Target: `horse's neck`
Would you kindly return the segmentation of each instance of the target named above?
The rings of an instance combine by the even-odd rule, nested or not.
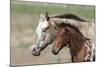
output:
[[[89,59],[90,55],[88,53],[90,50],[87,50],[88,45],[87,45],[88,41],[84,41],[82,44],[82,45],[80,44],[79,45],[76,45],[74,44],[75,46],[73,46],[73,48],[70,49],[73,57],[74,56],[76,59],[75,61],[80,62],[80,61],[87,61]],[[76,47],[76,46],[78,46]],[[80,47],[79,47],[80,46]]]
[[[91,46],[91,42],[88,41],[90,40],[86,41],[85,48],[86,46],[86,55],[84,59],[86,61],[93,61],[93,59],[94,53],[92,49],[93,49],[92,44]]]
[[[95,50],[95,44],[94,44],[89,40],[87,41],[86,42],[85,46],[87,49],[87,53],[85,57],[85,60],[93,61],[94,60]]]
[[[77,54],[77,55],[82,57],[83,59],[83,61],[93,61],[93,58],[92,53],[93,55],[92,50],[89,40],[84,40],[82,46],[81,44],[81,49],[80,50]]]
[[[90,40],[89,40],[83,36],[79,35],[80,34],[76,32],[76,36],[74,32],[71,32],[71,38],[70,36],[71,40],[70,38],[70,43],[72,50],[72,52],[76,52],[73,54],[79,54],[80,56],[80,53],[82,57],[83,55],[83,59],[86,61],[93,61],[94,51],[94,49],[92,48],[94,48]],[[72,38],[73,37],[75,38]],[[77,49],[77,50],[76,51],[76,49]],[[85,56],[84,57],[84,55],[85,55]]]
[[[70,28],[69,35],[70,35],[69,39],[70,41],[70,45],[73,51],[76,51],[76,54],[79,52],[86,42],[87,39],[74,29],[72,28]],[[77,51],[76,49],[77,47]]]
[[[91,22],[83,22],[69,19],[66,19],[66,22],[63,23],[67,23],[74,26],[78,28],[81,33],[86,37],[92,40],[93,39],[94,39],[95,34],[94,30],[95,32],[95,23]]]

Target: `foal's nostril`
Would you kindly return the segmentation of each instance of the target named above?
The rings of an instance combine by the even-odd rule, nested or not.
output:
[[[59,53],[54,50],[52,50],[52,52],[55,56],[56,55],[58,54]]]

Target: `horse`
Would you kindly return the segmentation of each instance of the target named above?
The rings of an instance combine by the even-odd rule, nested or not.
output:
[[[72,14],[68,14],[55,16],[49,16],[47,11],[44,16],[44,14],[40,14],[40,17],[38,25],[36,29],[37,38],[36,36],[35,41],[33,41],[33,43],[31,47],[30,48],[30,49],[32,53],[32,55],[37,56],[39,56],[41,52],[45,47],[46,49],[46,45],[47,46],[52,43],[53,43],[54,40],[56,35],[56,24],[59,24],[64,22],[64,23],[68,24],[72,24],[74,27],[74,23],[76,27],[77,25],[78,29],[79,27],[81,32],[81,29],[83,34],[85,33],[86,35],[89,34],[89,35],[93,33],[94,33],[94,29],[91,28],[90,24],[91,26],[91,24],[86,21],[83,19],[82,19],[76,15]],[[92,29],[92,31],[91,33],[90,33],[83,29],[83,27],[86,27],[88,31]],[[91,38],[89,39],[93,39],[95,38]],[[81,25],[82,28],[80,28]]]
[[[58,26],[55,40],[52,52],[53,54],[57,55],[61,49],[65,46],[69,47],[71,55],[72,61],[73,62],[80,62],[93,61],[94,59],[94,51],[90,42],[88,38],[84,37],[81,33],[77,28],[72,26],[73,25],[63,23],[58,25],[56,26]]]
[[[55,30],[52,26],[48,21],[49,21],[49,18],[46,13],[46,15],[41,14],[40,16],[39,23],[36,29],[36,32],[37,36],[35,40],[30,48],[30,49],[32,53],[32,55],[37,56],[39,56],[42,50],[45,48],[54,41],[55,37]]]

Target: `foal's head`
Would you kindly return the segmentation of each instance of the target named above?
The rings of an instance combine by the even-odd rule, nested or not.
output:
[[[84,36],[83,38],[82,34],[77,30],[78,29],[68,24],[63,24],[65,23],[58,25],[57,33],[54,44],[53,48],[53,52],[52,50],[53,54],[58,54],[59,50],[64,46],[66,45],[71,48],[73,47],[76,49],[78,49],[74,47],[76,47],[80,45],[78,44],[81,44],[84,40]],[[80,48],[81,47],[79,47],[79,48]]]
[[[56,37],[54,42],[53,51],[52,49],[53,54],[56,54],[54,55],[58,54],[59,50],[65,46],[65,44],[69,42],[69,33],[66,25],[62,24],[58,25],[56,26],[58,26],[57,29]]]

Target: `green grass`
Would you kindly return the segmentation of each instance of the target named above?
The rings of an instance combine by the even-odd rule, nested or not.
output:
[[[57,14],[72,13],[75,13],[87,18],[92,19],[95,17],[95,8],[96,7],[92,6],[87,5],[89,6],[81,5],[66,5],[68,7],[64,8],[63,6],[65,5],[62,4],[55,4],[57,5],[53,4],[49,4],[46,6],[43,5],[43,3],[38,3],[28,2],[24,2],[12,1],[11,4],[11,12],[15,14],[28,14],[39,15],[39,12],[43,13],[47,11],[48,11],[50,15],[54,14],[52,15]]]

